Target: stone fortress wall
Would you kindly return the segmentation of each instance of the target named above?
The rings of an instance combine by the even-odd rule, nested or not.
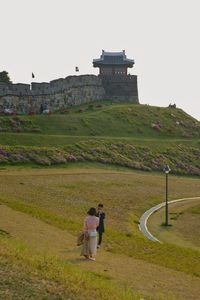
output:
[[[102,80],[102,84],[105,90],[106,95],[107,99],[111,99],[115,101],[126,101],[130,102],[139,103],[138,91],[137,80],[137,76],[135,75],[129,75],[125,76],[121,75],[115,76],[105,76],[99,75]]]
[[[126,77],[120,76],[116,79],[101,76],[91,75],[81,75],[79,76],[69,76],[65,78],[61,78],[53,81],[40,83],[23,84],[19,83],[6,85],[7,84],[0,84],[0,111],[1,113],[8,110],[18,113],[37,113],[41,112],[41,105],[53,112],[68,108],[73,105],[76,105],[84,103],[89,103],[94,101],[110,99],[116,101],[129,101],[138,103],[137,80],[137,76],[130,75]]]

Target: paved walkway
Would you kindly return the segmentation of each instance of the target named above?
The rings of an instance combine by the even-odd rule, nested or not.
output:
[[[152,214],[160,209],[165,206],[166,202],[163,202],[151,208],[144,213],[141,217],[139,221],[139,228],[146,237],[150,240],[156,242],[158,242],[163,243],[160,241],[150,233],[147,227],[147,222],[149,218]],[[192,197],[188,198],[185,198],[173,200],[168,202],[169,205],[174,203],[184,201],[198,199],[200,200],[200,197]]]

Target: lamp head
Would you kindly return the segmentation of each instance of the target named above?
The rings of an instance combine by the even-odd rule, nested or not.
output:
[[[167,165],[165,165],[163,169],[164,173],[167,174],[171,171],[170,167]]]

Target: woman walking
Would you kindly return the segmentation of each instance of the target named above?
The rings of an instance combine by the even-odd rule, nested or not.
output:
[[[84,219],[84,226],[83,230],[84,234],[84,241],[81,253],[81,255],[85,257],[86,259],[95,260],[97,245],[97,233],[96,228],[98,227],[99,223],[99,218],[95,216],[97,212],[96,213],[96,209],[92,207],[93,208],[90,208],[87,214],[89,215]]]

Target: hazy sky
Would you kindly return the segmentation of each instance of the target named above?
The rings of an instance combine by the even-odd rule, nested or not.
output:
[[[0,70],[7,70],[13,82],[20,82],[31,83],[31,71],[36,75],[35,81],[48,81],[75,73],[75,66],[79,66],[80,74],[97,74],[97,69],[92,68],[92,60],[99,57],[102,49],[109,51],[120,51],[125,49],[128,57],[135,59],[135,67],[131,70],[131,74],[138,74],[139,97],[141,103],[147,103],[151,105],[166,106],[171,102],[175,102],[178,106],[200,120],[200,89],[199,81],[200,59],[200,46],[199,37],[200,19],[199,15],[200,7],[200,0],[125,0],[121,1],[115,0],[29,0],[0,0]]]

